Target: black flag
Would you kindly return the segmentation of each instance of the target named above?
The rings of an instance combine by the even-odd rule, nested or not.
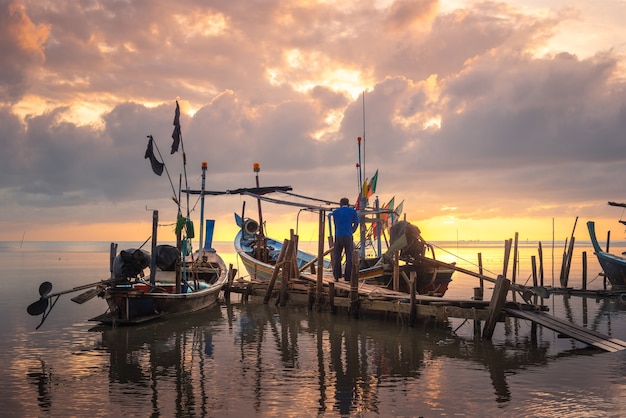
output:
[[[153,151],[153,139],[152,135],[148,135],[149,140],[146,152],[144,158],[149,158],[154,173],[160,176],[162,173],[164,168],[164,164],[162,162],[158,161]]]
[[[179,105],[177,100],[176,102],[176,107],[174,120],[173,122],[174,126],[174,130],[172,134],[173,141],[171,149],[171,154],[172,154],[178,151],[179,144],[181,139],[181,131],[179,117],[180,119],[180,110]]]

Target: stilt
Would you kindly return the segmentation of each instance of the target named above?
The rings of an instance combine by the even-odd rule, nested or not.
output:
[[[495,327],[501,314],[502,309],[505,305],[506,299],[510,285],[510,281],[502,276],[498,276],[488,310],[488,318],[484,326],[482,339],[489,340],[492,338]]]

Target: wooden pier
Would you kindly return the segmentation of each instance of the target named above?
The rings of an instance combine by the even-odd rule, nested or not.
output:
[[[275,289],[268,283],[251,280],[235,279],[233,273],[224,294],[227,299],[231,292],[240,293],[246,301],[251,297],[268,304],[275,297],[275,304],[283,306],[287,304],[308,305],[310,309],[328,309],[332,312],[342,309],[355,317],[365,314],[388,317],[395,316],[413,327],[417,319],[444,321],[453,318],[473,320],[475,333],[487,341],[491,339],[497,323],[504,322],[507,316],[528,320],[574,339],[604,350],[612,352],[626,349],[626,342],[607,336],[547,314],[548,308],[542,305],[506,301],[509,291],[522,291],[518,286],[512,285],[509,280],[501,276],[493,280],[496,284],[491,300],[487,301],[472,299],[445,299],[438,297],[405,293],[387,289],[380,286],[359,282],[357,277],[352,283],[337,281],[326,275],[321,275],[321,293],[318,286],[320,274],[301,273],[298,278],[280,279],[280,285]]]

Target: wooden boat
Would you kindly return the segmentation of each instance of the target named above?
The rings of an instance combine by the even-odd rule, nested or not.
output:
[[[607,278],[613,290],[626,290],[626,258],[611,254],[603,250],[600,246],[597,239],[595,231],[595,223],[590,220],[587,224],[592,245],[594,249],[594,252],[604,272],[605,277]]]
[[[228,280],[228,270],[223,260],[211,246],[213,227],[212,220],[207,221],[207,229],[206,240],[203,244],[204,203],[205,185],[207,162],[202,162],[202,190],[196,194],[201,194],[200,229],[200,243],[204,247],[195,253],[191,253],[191,242],[195,235],[192,222],[189,216],[189,196],[193,191],[184,190],[187,196],[187,216],[182,215],[179,190],[178,196],[173,199],[178,207],[178,218],[176,224],[176,247],[169,245],[157,245],[158,211],[153,211],[152,238],[151,252],[142,249],[128,248],[117,254],[117,244],[111,244],[110,279],[77,287],[63,292],[51,293],[52,285],[49,281],[41,284],[39,289],[40,299],[27,307],[27,312],[34,316],[42,315],[41,326],[58,300],[60,295],[86,289],[87,291],[71,299],[79,304],[98,296],[108,303],[108,311],[90,320],[106,324],[135,324],[172,315],[194,312],[214,306],[218,300],[219,292]],[[149,140],[145,158],[149,158],[154,173],[160,176],[166,166],[156,158],[153,149],[156,145],[152,136],[148,135]],[[179,108],[177,103],[174,126],[172,153],[182,144],[179,121]],[[149,267],[149,280],[143,271]],[[176,193],[170,177],[171,190]],[[184,166],[187,160],[183,157]]]
[[[434,257],[434,247],[422,240],[416,227],[404,221],[399,221],[397,230],[403,229],[397,239],[392,241],[387,252],[380,257],[372,257],[361,259],[359,267],[359,280],[365,282],[388,288],[393,288],[393,269],[392,262],[393,254],[396,250],[400,250],[399,278],[396,290],[409,292],[409,280],[415,280],[417,294],[443,296],[447,291],[454,269],[444,268],[433,262]],[[261,232],[258,221],[235,214],[235,220],[240,229],[234,240],[234,248],[251,278],[263,282],[270,281],[284,242],[266,236]],[[318,269],[317,256],[298,249],[296,259],[300,271],[313,263]],[[330,260],[325,259],[323,263],[325,274],[332,276]],[[432,252],[433,258],[429,258],[424,255],[427,248]]]
[[[115,282],[101,287],[99,296],[106,300],[109,310],[105,313],[89,320],[113,325],[136,324],[166,316],[177,314],[188,313],[212,307],[217,303],[219,293],[227,281],[227,268],[221,257],[214,251],[204,251],[200,270],[196,271],[191,264],[181,269],[170,269],[162,270],[158,267],[153,279],[146,281],[139,275],[132,277],[117,276]],[[168,246],[157,246],[157,264],[159,264],[158,254],[164,249],[174,252],[178,251],[176,247]],[[119,260],[129,250],[124,250],[115,259]]]

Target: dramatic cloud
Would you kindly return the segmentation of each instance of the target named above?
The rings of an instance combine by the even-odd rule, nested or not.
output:
[[[107,2],[1,0],[0,5],[0,127],[0,186],[2,239],[19,239],[23,230],[42,230],[40,239],[52,239],[64,224],[82,225],[147,221],[146,207],[163,209],[165,219],[176,213],[172,201],[183,171],[181,153],[170,155],[175,100],[180,101],[182,130],[190,187],[199,187],[201,161],[208,161],[207,188],[215,190],[254,185],[253,162],[260,162],[262,184],[291,185],[299,193],[337,201],[342,195],[357,198],[359,151],[356,138],[362,136],[361,161],[367,178],[379,169],[378,193],[382,202],[404,199],[408,220],[431,225],[430,236],[438,236],[434,226],[444,218],[458,222],[481,222],[492,218],[533,219],[585,217],[615,221],[618,214],[606,209],[606,200],[621,200],[620,178],[626,170],[626,95],[625,80],[626,32],[614,18],[603,17],[609,36],[602,32],[601,17],[626,14],[622,3],[597,11],[573,0],[564,8],[520,6],[517,1],[446,3],[434,1],[258,2],[147,1]],[[210,210],[224,222],[231,223],[232,212],[240,210],[243,198],[213,198]],[[156,177],[144,157],[148,136],[152,135],[169,172]],[[512,235],[512,231],[485,232],[489,238]],[[594,33],[567,35],[569,28],[583,28]],[[94,231],[91,239],[112,239]]]

